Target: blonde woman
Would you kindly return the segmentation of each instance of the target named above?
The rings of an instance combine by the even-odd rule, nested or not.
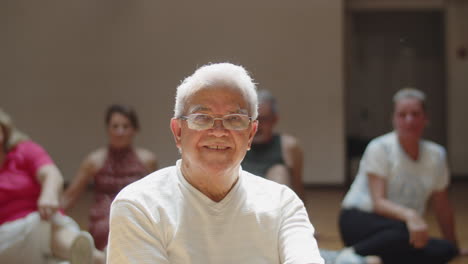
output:
[[[104,254],[94,248],[93,240],[88,233],[80,231],[78,225],[70,218],[59,212],[59,200],[63,183],[62,175],[45,150],[39,145],[15,128],[9,116],[0,109],[0,259],[0,263],[50,263],[51,258],[71,260],[71,263],[105,263]]]

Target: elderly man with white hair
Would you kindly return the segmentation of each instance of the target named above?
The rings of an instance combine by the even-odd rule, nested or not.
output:
[[[314,237],[314,231],[302,202],[294,192],[287,187],[243,171],[240,164],[250,146],[257,129],[257,97],[255,85],[243,67],[227,63],[202,66],[191,76],[185,79],[177,90],[175,112],[170,124],[176,145],[182,155],[175,165],[157,171],[123,189],[112,204],[108,253],[108,263],[118,264],[123,263],[272,263],[323,264]]]

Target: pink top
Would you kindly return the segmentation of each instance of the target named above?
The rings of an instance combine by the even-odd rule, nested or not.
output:
[[[20,143],[8,152],[3,163],[0,168],[0,224],[18,219],[38,210],[37,202],[39,198],[41,190],[41,186],[36,176],[39,169],[44,165],[53,164],[52,160],[45,150],[39,145],[32,141],[27,140]]]

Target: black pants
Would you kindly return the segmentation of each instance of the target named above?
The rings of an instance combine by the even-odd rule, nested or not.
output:
[[[369,213],[354,209],[343,209],[340,214],[339,221],[339,226],[342,239],[345,245],[348,247],[352,246],[357,254],[364,256],[373,255],[377,255],[382,259],[384,264],[417,264],[421,263],[428,264],[443,264],[448,262],[458,254],[457,249],[454,244],[446,240],[431,238],[428,243],[424,248],[416,249],[409,243],[409,232],[404,222],[387,218],[373,213]]]

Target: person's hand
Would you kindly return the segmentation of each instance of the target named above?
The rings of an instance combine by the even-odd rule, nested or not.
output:
[[[420,248],[424,247],[427,243],[429,238],[428,231],[428,226],[422,217],[417,214],[418,213],[412,212],[408,218],[407,217],[406,223],[410,236],[410,244],[414,246],[416,248]]]
[[[51,218],[57,211],[59,207],[59,200],[58,195],[54,194],[44,193],[42,193],[38,201],[38,210],[42,219],[47,220],[51,219]]]
[[[468,248],[459,248],[459,256],[465,257],[468,256]]]

